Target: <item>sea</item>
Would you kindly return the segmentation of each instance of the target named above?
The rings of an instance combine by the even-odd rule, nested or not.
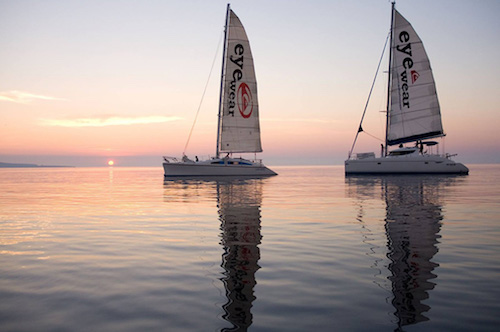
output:
[[[268,178],[222,179],[164,179],[161,166],[145,168],[112,167],[92,168],[23,168],[0,169],[0,331],[497,331],[500,324],[500,165],[469,165],[471,174],[464,176],[421,175],[377,176],[345,176],[343,166],[271,166],[280,175]]]

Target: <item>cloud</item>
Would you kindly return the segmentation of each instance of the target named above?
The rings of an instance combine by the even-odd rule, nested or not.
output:
[[[181,117],[173,116],[147,116],[145,117],[118,117],[96,118],[84,118],[60,120],[61,119],[42,119],[41,124],[45,126],[72,127],[96,127],[115,126],[124,125],[147,124],[161,123],[174,121],[181,120]]]
[[[14,90],[8,91],[0,92],[0,101],[7,101],[11,102],[24,104],[28,104],[35,100],[58,100],[60,101],[65,99],[47,96],[37,95],[31,93],[20,91]]]

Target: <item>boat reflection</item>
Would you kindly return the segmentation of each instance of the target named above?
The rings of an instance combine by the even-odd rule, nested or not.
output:
[[[261,217],[260,213],[262,198],[262,190],[266,177],[250,178],[230,178],[226,177],[215,179],[179,179],[166,181],[165,186],[169,188],[165,195],[165,199],[197,202],[204,201],[203,197],[213,197],[214,188],[216,188],[216,197],[221,230],[220,241],[223,250],[221,266],[223,270],[221,280],[225,287],[226,302],[222,306],[224,313],[222,317],[231,324],[231,327],[222,328],[221,331],[246,331],[251,326],[253,317],[251,312],[252,304],[255,299],[254,290],[256,283],[255,275],[260,267],[258,263],[260,256],[259,246],[261,242]]]
[[[251,307],[255,298],[253,290],[256,283],[255,274],[259,268],[258,261],[260,257],[259,245],[261,241],[260,209],[262,197],[262,188],[263,184],[261,180],[251,180],[247,181],[217,182],[218,205],[221,224],[221,244],[224,250],[221,267],[225,270],[221,279],[225,286],[227,301],[223,306],[225,313],[223,318],[232,324],[232,327],[222,329],[222,331],[246,331],[252,323]]]
[[[386,204],[385,231],[387,238],[387,251],[386,255],[389,260],[388,268],[389,272],[388,278],[392,293],[392,298],[391,302],[395,310],[394,314],[397,321],[396,331],[402,331],[404,326],[410,325],[429,320],[424,314],[431,309],[424,301],[430,297],[429,293],[436,285],[432,280],[438,277],[433,270],[440,265],[432,260],[438,251],[439,234],[443,217],[442,200],[443,192],[461,178],[453,176],[400,176],[358,177],[347,177],[346,181],[348,185],[349,194],[359,198],[363,201],[369,198],[381,198]],[[358,219],[364,216],[360,213]]]

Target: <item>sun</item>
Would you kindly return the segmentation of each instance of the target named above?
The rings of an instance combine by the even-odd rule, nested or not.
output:
[[[109,166],[113,166],[114,165],[114,161],[113,160],[109,160],[108,163]]]

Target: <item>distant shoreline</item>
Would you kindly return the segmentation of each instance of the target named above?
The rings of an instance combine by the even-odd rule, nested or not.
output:
[[[61,168],[74,167],[72,166],[68,166],[50,165],[40,165],[34,164],[14,163],[8,163],[0,162],[0,168]]]

